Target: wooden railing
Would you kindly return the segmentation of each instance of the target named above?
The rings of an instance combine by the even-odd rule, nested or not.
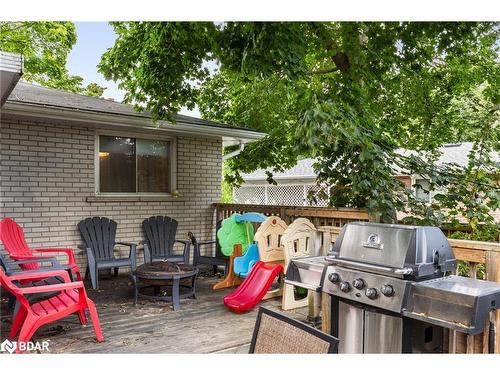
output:
[[[324,226],[341,228],[346,223],[352,221],[370,221],[370,217],[366,209],[350,208],[311,207],[303,206],[290,206],[268,205],[221,203],[214,203],[213,206],[215,213],[216,220],[224,219],[230,216],[234,213],[259,212],[269,216],[270,215],[280,216],[286,223],[290,224],[295,218],[302,217],[308,218],[317,228]],[[470,228],[465,224],[460,226],[448,226],[440,227],[447,237],[456,232],[470,232]]]
[[[469,277],[473,278],[477,278],[477,270],[480,264],[484,264],[485,272],[485,279],[491,281],[500,282],[500,243],[474,241],[449,239],[451,245],[456,259],[468,263]],[[486,329],[484,333],[476,336],[468,336],[464,334],[453,331],[449,333],[449,353],[487,353],[488,349],[488,338],[489,334],[488,329]],[[500,311],[490,314],[489,321],[493,322],[496,329],[494,343],[494,353],[500,353]],[[488,323],[485,327],[488,328]]]
[[[213,203],[213,206],[215,210],[216,220],[224,219],[230,216],[234,213],[257,212],[265,214],[278,216],[284,220],[288,225],[298,217],[304,217],[309,219],[316,227],[325,226],[341,227],[346,223],[352,221],[369,221],[369,216],[367,211],[363,209],[349,208],[324,208],[297,206],[281,206],[265,205]]]

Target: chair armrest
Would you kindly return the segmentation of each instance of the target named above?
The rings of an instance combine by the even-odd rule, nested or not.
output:
[[[60,291],[78,289],[84,289],[84,284],[80,281],[76,281],[78,282],[73,282],[58,284],[47,285],[32,287],[19,288],[18,292],[24,295],[27,294],[32,294],[43,293],[53,291]]]
[[[136,243],[128,242],[127,242],[118,241],[114,243],[117,244],[131,247],[132,246],[137,246],[137,244]]]
[[[25,260],[27,261],[26,263],[30,263],[29,260],[33,261],[31,263],[32,263],[36,262],[37,260],[48,259],[56,259],[53,257],[44,257],[36,255],[13,255],[9,256],[13,259],[14,259],[17,261],[21,261]]]
[[[200,241],[195,243],[199,246],[212,245],[216,244],[216,241],[214,240],[210,240],[212,241]]]
[[[67,272],[63,270],[44,270],[42,271],[33,271],[18,273],[8,276],[10,281],[19,281],[38,280],[58,276],[56,277],[61,277],[66,281],[70,281],[69,276]]]
[[[189,240],[175,240],[175,242],[181,243],[184,245],[183,254],[184,260],[184,264],[188,264],[189,262],[189,257],[191,241]]]
[[[16,265],[24,264],[39,263],[50,262],[51,264],[51,268],[61,267],[60,263],[55,258],[47,257],[33,257],[33,258],[22,260],[10,261],[6,263],[9,265],[13,264]]]
[[[69,264],[76,266],[76,263],[74,257],[73,250],[68,248],[42,248],[38,249],[34,249],[32,250],[36,252],[47,253],[52,253],[54,252],[59,253],[64,253],[67,255]]]
[[[14,257],[20,259],[21,260],[8,261],[8,263],[21,264],[25,264],[39,262],[50,262],[59,264],[59,263],[56,258],[52,257],[34,256],[18,256]]]
[[[136,267],[136,259],[137,245],[136,243],[128,242],[118,241],[114,243],[117,244],[126,246],[130,247],[129,256],[130,260],[131,258],[131,265],[132,271],[135,271]]]

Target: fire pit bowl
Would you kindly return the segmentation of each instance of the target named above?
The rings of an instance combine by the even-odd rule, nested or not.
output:
[[[180,298],[186,298],[191,297],[196,298],[195,293],[195,282],[198,272],[198,268],[188,265],[179,264],[167,261],[160,261],[141,265],[134,271],[133,276],[135,285],[134,304],[135,307],[139,295],[143,297],[157,301],[168,301],[173,303],[173,309],[176,310],[180,309]],[[139,287],[139,282],[146,286]],[[182,293],[179,292],[182,288]]]

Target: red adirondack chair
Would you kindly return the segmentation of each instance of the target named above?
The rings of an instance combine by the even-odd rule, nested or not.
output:
[[[12,218],[6,218],[0,221],[0,238],[11,258],[15,260],[28,260],[40,257],[34,252],[45,254],[51,254],[64,253],[67,255],[68,265],[69,269],[77,275],[77,279],[81,281],[80,271],[75,261],[73,251],[68,248],[41,248],[31,249],[26,242],[23,230]],[[24,270],[31,270],[40,268],[39,263],[26,263],[19,266]]]
[[[13,340],[20,331],[17,342],[29,342],[37,329],[44,325],[60,319],[74,313],[78,314],[82,325],[86,324],[86,311],[88,308],[93,325],[97,341],[100,342],[104,341],[95,304],[87,297],[83,282],[79,281],[75,282],[71,282],[68,273],[63,270],[43,272],[25,273],[11,276],[7,276],[0,266],[0,282],[1,286],[14,295],[21,305],[19,310],[14,319],[9,336],[9,340]],[[12,282],[17,281],[26,281],[51,277],[61,277],[66,282],[59,284],[30,287],[19,287]],[[52,292],[53,291],[60,291],[58,295],[36,303],[30,304],[24,295],[31,294]],[[15,352],[20,353],[20,347],[18,344]]]

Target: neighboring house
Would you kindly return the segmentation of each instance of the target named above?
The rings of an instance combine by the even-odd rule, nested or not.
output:
[[[311,205],[307,198],[310,191],[317,191],[316,179],[317,174],[313,167],[314,159],[302,159],[294,167],[282,172],[275,173],[273,177],[278,185],[271,185],[267,182],[265,170],[258,170],[249,174],[243,174],[244,183],[238,188],[234,189],[233,199],[235,203],[282,205]],[[454,163],[460,166],[466,166],[468,162],[468,156],[473,147],[471,141],[458,144],[448,144],[439,148],[441,155],[435,164],[439,166]],[[429,181],[416,174],[402,174],[394,176],[414,191],[416,197],[426,202],[431,202],[433,196],[436,192],[430,190],[430,185]],[[315,204],[319,206],[327,206],[327,200],[320,200]],[[404,150],[397,151],[404,155],[408,155],[412,151]],[[500,162],[500,154],[493,155],[494,160]]]
[[[153,123],[148,114],[135,112],[130,106],[109,100],[85,96],[19,82],[1,109],[0,124],[0,217],[12,217],[25,228],[28,242],[35,247],[71,247],[78,253],[78,262],[84,267],[87,257],[76,248],[81,242],[77,226],[78,221],[91,216],[106,216],[118,222],[117,239],[138,242],[142,239],[142,220],[153,215],[167,215],[179,220],[178,237],[186,240],[188,231],[192,231],[201,239],[212,238],[214,225],[211,204],[220,201],[221,181],[222,147],[226,145],[248,143],[260,138],[265,134],[181,115],[176,116],[177,124],[163,122]]]

